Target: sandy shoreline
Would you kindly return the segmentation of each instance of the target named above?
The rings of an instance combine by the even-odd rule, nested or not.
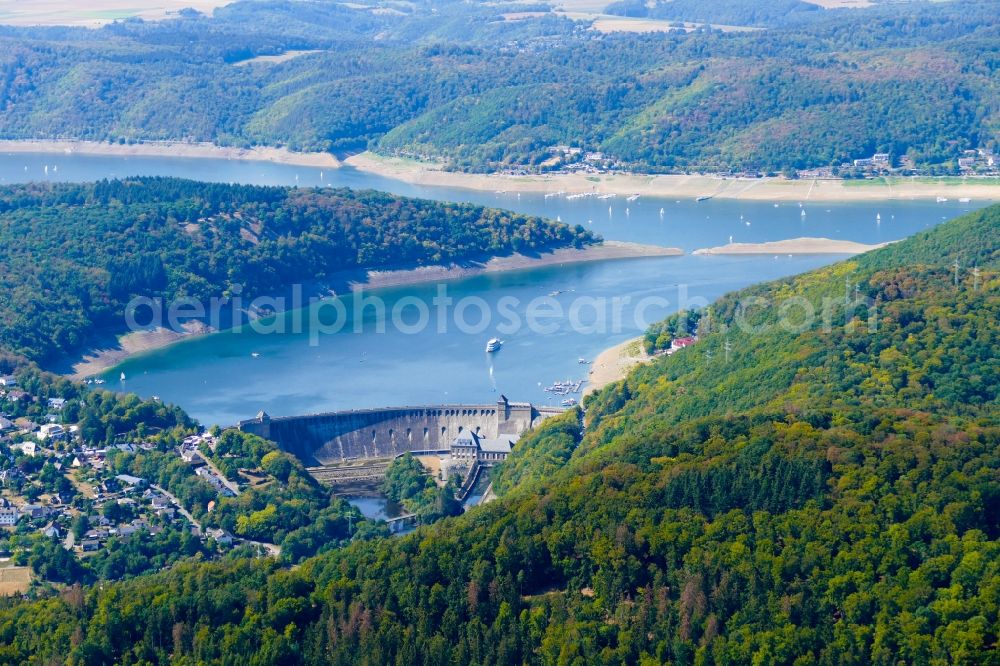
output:
[[[681,256],[685,253],[681,249],[615,241],[606,241],[601,244],[580,249],[562,248],[537,256],[528,256],[517,254],[501,257],[494,257],[485,263],[447,266],[429,266],[412,269],[389,271],[369,271],[365,281],[352,281],[349,286],[353,289],[383,288],[446,280],[465,278],[487,273],[503,272],[548,266],[620,259]]]
[[[759,243],[732,243],[722,246],[695,250],[692,254],[697,255],[756,255],[779,254],[799,255],[806,254],[859,254],[878,249],[889,243],[873,244],[865,244],[852,241],[802,237],[793,239]]]
[[[760,201],[871,201],[933,199],[940,197],[953,199],[1000,200],[1000,179],[978,182],[973,178],[965,180],[899,179],[886,183],[871,181],[847,181],[834,179],[728,178],[697,175],[591,174],[514,175],[461,173],[444,171],[438,165],[397,158],[385,158],[367,152],[348,157],[343,163],[359,170],[419,185],[460,188],[484,191],[506,191],[532,193],[574,193],[597,192],[610,194],[684,198],[708,197],[713,198]]]
[[[67,140],[0,140],[0,154],[22,153],[81,154],[95,155],[204,158],[261,161],[309,167],[337,168],[341,164],[333,155],[326,153],[300,153],[277,147],[263,147],[245,148],[222,146],[208,143],[152,142],[128,144]]]
[[[386,288],[465,278],[481,274],[520,270],[548,266],[609,260],[680,256],[684,253],[680,249],[613,241],[607,241],[602,244],[581,249],[563,248],[534,257],[522,255],[495,257],[483,263],[463,265],[418,267],[413,269],[388,271],[369,271],[363,276],[335,276],[321,285],[312,285],[309,290],[311,294],[325,294],[345,289],[353,290]],[[211,328],[201,323],[194,323],[182,331],[161,328],[118,335],[105,335],[91,343],[90,348],[78,357],[63,360],[50,369],[78,380],[101,374],[133,356],[164,348],[181,340],[216,332]]]
[[[165,141],[128,144],[70,140],[0,140],[0,154],[33,153],[202,158],[246,160],[331,169],[346,165],[361,171],[418,185],[488,191],[506,191],[530,193],[599,193],[692,199],[701,197],[755,201],[827,202],[946,199],[980,201],[1000,200],[1000,178],[976,179],[895,178],[888,181],[848,181],[835,179],[729,178],[699,175],[599,174],[559,174],[533,175],[477,174],[444,171],[440,165],[399,158],[385,157],[366,152],[349,157],[342,162],[329,153],[301,153],[278,147],[239,148],[212,144]]]
[[[645,352],[642,346],[642,336],[626,341],[604,350],[593,360],[588,376],[588,382],[583,392],[585,396],[609,384],[622,379],[636,366],[651,359]]]
[[[200,323],[194,322],[185,326],[185,330],[179,331],[161,327],[153,329],[132,332],[118,336],[106,335],[93,343],[90,349],[77,359],[68,359],[52,370],[64,374],[76,380],[82,380],[103,373],[133,356],[165,347],[184,339],[212,332],[210,328]]]

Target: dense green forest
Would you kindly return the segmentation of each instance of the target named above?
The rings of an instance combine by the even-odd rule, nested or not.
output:
[[[30,601],[5,601],[0,612],[0,662],[12,663],[473,664],[995,664],[1000,618],[1000,365],[1000,207],[991,207],[852,260],[726,296],[702,314],[697,345],[656,360],[587,398],[582,422],[578,411],[544,422],[499,470],[501,499],[400,538],[353,543],[289,570],[270,560],[177,565],[168,572]],[[824,316],[799,320],[811,307]]]
[[[240,295],[246,299],[274,293],[295,282],[321,280],[343,271],[469,261],[491,256],[591,243],[597,239],[583,229],[477,206],[402,198],[372,191],[320,190],[211,184],[167,178],[140,178],[87,184],[34,184],[0,187],[0,348],[43,363],[82,345],[97,327],[122,330],[125,325],[125,306],[134,295],[161,299],[164,304],[179,296],[207,301],[213,297]]]
[[[406,510],[417,515],[420,522],[429,523],[442,517],[460,515],[463,510],[461,503],[454,499],[462,479],[454,474],[445,485],[439,487],[435,481],[417,458],[408,453],[394,460],[389,466],[379,489],[390,501],[399,503]]]
[[[707,29],[605,34],[543,3],[393,2],[348,3],[275,1],[235,3],[216,10],[211,18],[195,14],[165,22],[120,21],[95,31],[78,28],[0,28],[0,138],[29,139],[73,138],[120,142],[178,139],[234,145],[273,144],[300,150],[360,151],[432,158],[460,170],[549,169],[565,166],[567,157],[552,148],[566,146],[604,153],[601,165],[652,172],[753,170],[778,171],[839,164],[884,150],[932,171],[951,172],[964,149],[994,149],[997,141],[998,53],[994,1],[888,2],[867,9],[828,11],[798,0],[762,3],[756,0],[632,2],[609,3],[608,12],[672,20],[704,21],[765,29],[735,32]],[[279,63],[252,60],[292,50],[308,53]],[[526,10],[536,12],[518,20],[507,20]]]

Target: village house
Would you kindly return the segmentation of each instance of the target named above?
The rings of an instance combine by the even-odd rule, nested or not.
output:
[[[19,444],[13,447],[20,450],[22,454],[29,456],[35,456],[37,451],[37,446],[36,442],[31,441],[27,441]]]
[[[195,469],[195,474],[200,477],[209,482],[217,491],[225,496],[232,496],[233,494],[231,490],[223,483],[223,481],[206,466],[202,466]]]
[[[44,506],[33,504],[23,505],[21,509],[22,514],[27,516],[32,520],[46,517],[52,512],[49,508]]]
[[[5,507],[0,509],[0,526],[15,526],[21,516],[21,513],[15,507]]]
[[[87,531],[84,535],[86,539],[90,539],[98,541],[102,541],[107,539],[110,535],[110,530],[104,527],[101,528],[93,529]]]
[[[133,524],[124,524],[126,525],[121,525],[116,528],[115,531],[118,535],[124,538],[127,538],[136,533],[140,531],[140,527]]]
[[[115,477],[116,480],[125,485],[135,488],[141,488],[145,487],[146,483],[145,479],[131,475],[125,474],[120,474]]]
[[[53,441],[65,439],[66,433],[62,425],[55,423],[51,423],[40,426],[37,438],[42,441],[51,440]]]
[[[154,509],[162,509],[167,508],[171,506],[170,500],[165,497],[159,496],[158,495],[151,498],[151,504]]]
[[[670,350],[675,351],[685,348],[694,344],[696,341],[694,337],[683,337],[672,340]]]
[[[206,535],[210,537],[220,544],[225,545],[230,545],[234,542],[234,536],[224,529],[220,528],[211,528],[206,531]]]
[[[16,467],[0,470],[0,483],[6,484],[21,476],[22,472]]]
[[[31,434],[38,430],[38,424],[25,417],[19,417],[14,420],[14,423],[18,430],[19,434]]]

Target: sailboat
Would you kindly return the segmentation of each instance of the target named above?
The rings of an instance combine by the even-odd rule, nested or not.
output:
[[[126,377],[125,373],[123,372],[121,372],[120,377],[120,381],[125,381]]]

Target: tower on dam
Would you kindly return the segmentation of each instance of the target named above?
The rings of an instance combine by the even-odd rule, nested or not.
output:
[[[502,395],[496,403],[416,406],[341,411],[319,414],[273,418],[262,411],[253,419],[239,422],[239,429],[276,442],[280,448],[295,455],[307,466],[328,465],[357,459],[393,457],[406,452],[448,449],[455,438],[467,430],[490,439],[504,434],[519,435],[544,418],[563,411],[557,408],[536,407],[530,403],[512,402]]]

